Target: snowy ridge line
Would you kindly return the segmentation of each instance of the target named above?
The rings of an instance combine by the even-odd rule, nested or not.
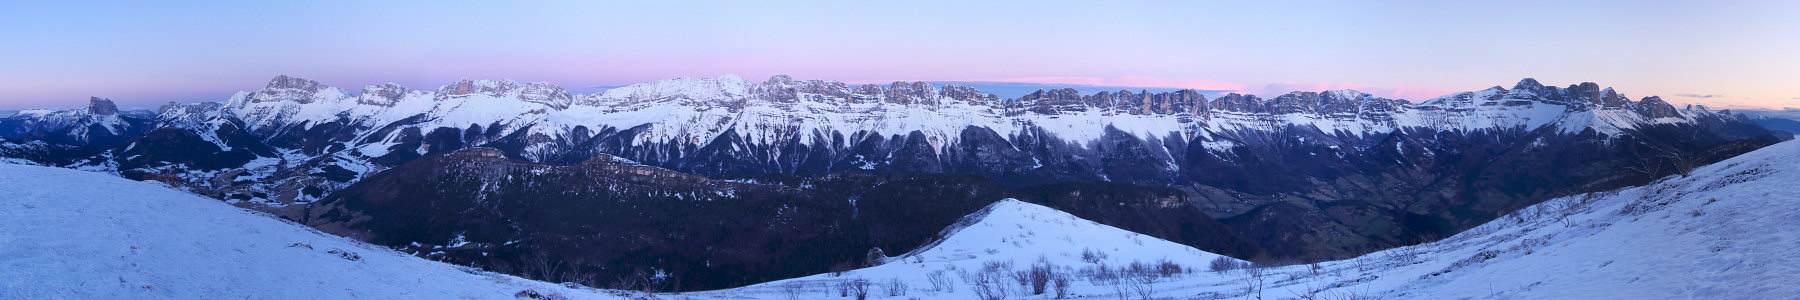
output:
[[[1498,129],[1535,129],[1554,124],[1567,133],[1591,129],[1614,137],[1643,123],[1682,123],[1713,112],[1699,105],[1678,110],[1654,96],[1636,102],[1589,82],[1564,88],[1545,87],[1528,78],[1510,90],[1500,87],[1439,97],[1416,104],[1350,90],[1294,92],[1270,99],[1234,94],[1210,100],[1193,90],[1159,93],[1119,91],[1083,95],[1071,89],[1049,90],[1007,100],[954,84],[940,87],[921,82],[855,86],[818,80],[799,81],[780,75],[758,84],[730,74],[716,78],[677,78],[632,85],[579,96],[544,82],[522,84],[508,80],[461,80],[433,91],[412,90],[392,84],[368,86],[354,96],[338,88],[284,75],[274,78],[266,89],[238,93],[223,104],[226,114],[242,119],[253,132],[298,125],[299,130],[345,117],[354,127],[375,128],[404,121],[404,126],[430,129],[504,126],[508,131],[529,128],[528,136],[567,137],[579,126],[594,131],[647,127],[632,143],[703,144],[729,129],[753,141],[796,141],[807,146],[831,142],[826,137],[866,132],[901,136],[914,131],[923,132],[938,151],[954,143],[963,127],[986,127],[1004,136],[1016,136],[1031,128],[1041,128],[1067,141],[1083,143],[1101,138],[1108,126],[1140,138],[1173,136],[1210,138],[1223,132],[1305,126],[1357,136],[1414,128],[1465,132]],[[357,140],[388,147],[394,136],[368,136],[367,132]],[[362,148],[378,156],[385,148],[371,145]]]
[[[891,260],[898,259],[903,259],[911,257],[918,257],[945,242],[948,238],[965,229],[978,223],[992,213],[998,205],[992,204],[965,216],[950,226],[940,231],[934,239],[926,243],[921,245],[913,250],[894,257],[883,257],[884,263]],[[1018,200],[1009,198],[1000,200],[999,202],[1019,202]],[[1015,205],[1011,203],[1007,205]]]

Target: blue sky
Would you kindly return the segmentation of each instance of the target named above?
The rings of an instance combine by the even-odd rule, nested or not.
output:
[[[1444,93],[1510,84],[1525,76],[1561,86],[1591,80],[1637,97],[1659,95],[1673,102],[1800,108],[1800,1],[1667,2],[1657,1],[1237,2],[811,2],[369,1],[232,1],[204,2],[12,1],[0,5],[0,87],[0,109],[82,105],[88,96],[110,97],[130,106],[174,101],[218,101],[238,90],[255,90],[276,74],[302,76],[355,91],[365,85],[389,82],[429,90],[463,77],[552,82],[569,88],[622,85],[671,77],[712,77],[733,73],[755,80],[776,74],[863,84],[898,80],[1006,82],[1236,90],[1260,94],[1345,87],[1416,100]]]

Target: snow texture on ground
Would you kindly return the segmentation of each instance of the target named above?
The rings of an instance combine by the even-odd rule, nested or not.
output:
[[[230,206],[219,201],[173,190],[157,183],[128,181],[112,175],[46,167],[0,164],[0,299],[356,299],[508,299],[525,290],[577,298],[613,298],[611,294],[591,289],[574,289],[430,261],[383,248],[317,232],[303,226]]]
[[[870,281],[869,294],[881,298],[943,298],[964,299],[977,298],[976,287],[964,282],[964,277],[976,276],[990,264],[1010,264],[1009,270],[1022,271],[1046,262],[1072,273],[1075,268],[1104,265],[1116,267],[1135,263],[1151,264],[1166,261],[1189,266],[1200,266],[1221,256],[1171,242],[1096,223],[1050,208],[1007,198],[969,216],[943,232],[944,238],[910,253],[888,258],[886,264],[837,274],[824,274],[754,285],[740,289],[690,294],[702,297],[785,298],[790,290],[799,290],[799,298],[837,297],[836,283],[858,279]],[[884,287],[897,279],[907,284],[907,294],[890,297]],[[930,280],[935,272],[952,282],[955,287],[933,291]],[[1019,288],[1015,280],[1001,277],[1001,286],[1010,289]],[[1082,290],[1099,290],[1085,281],[1071,281]],[[1106,255],[1084,260],[1083,252]]]

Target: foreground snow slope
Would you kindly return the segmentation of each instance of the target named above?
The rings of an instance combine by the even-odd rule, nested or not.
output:
[[[1372,278],[1366,285],[1350,285],[1354,289],[1374,291],[1389,297],[1453,299],[1470,298],[1666,299],[1675,298],[1738,299],[1788,298],[1800,293],[1800,257],[1793,254],[1800,243],[1800,189],[1792,185],[1800,180],[1800,143],[1788,141],[1694,170],[1690,176],[1671,176],[1644,186],[1606,192],[1564,197],[1547,201],[1443,241],[1382,252],[1332,264],[1345,275],[1300,281],[1315,286],[1360,278]],[[1357,261],[1383,267],[1363,275],[1353,267]],[[1404,259],[1414,253],[1423,253],[1415,259]]]
[[[1011,264],[1011,270],[1021,271],[1046,262],[1066,272],[1074,272],[1077,268],[1104,265],[1118,267],[1134,263],[1151,264],[1170,262],[1189,267],[1198,267],[1222,256],[1175,243],[1093,222],[1051,208],[1006,198],[968,216],[941,234],[943,238],[910,253],[884,259],[885,264],[838,274],[823,274],[750,286],[738,289],[690,294],[695,296],[730,298],[780,298],[789,296],[789,288],[801,289],[799,298],[837,297],[834,284],[843,280],[864,279],[881,286],[897,279],[907,283],[909,291],[898,298],[977,298],[975,288],[961,282],[966,273],[977,273],[990,263]],[[953,289],[932,291],[929,278],[933,272],[938,272],[959,286]],[[1090,282],[1075,280],[1076,290],[1097,291],[1109,287],[1096,287]],[[883,287],[870,286],[871,295],[888,296]],[[1084,260],[1084,253],[1103,254]],[[1018,288],[1015,282],[1003,285],[1010,288]],[[1091,296],[1100,292],[1085,292]]]
[[[970,281],[959,278],[958,270],[974,273],[990,261],[1013,261],[1013,270],[1024,270],[1041,254],[1073,277],[1071,294],[1082,297],[1163,298],[1314,298],[1455,299],[1488,298],[1554,299],[1761,299],[1788,298],[1800,292],[1800,258],[1793,249],[1800,247],[1800,187],[1800,142],[1785,142],[1694,170],[1689,176],[1672,176],[1645,186],[1552,199],[1476,228],[1436,242],[1381,251],[1356,258],[1305,265],[1213,272],[1201,264],[1214,256],[1185,247],[1085,221],[1051,209],[1015,201],[1002,201],[984,212],[970,216],[974,225],[951,230],[948,238],[940,244],[875,267],[850,271],[840,276],[824,274],[698,295],[726,298],[810,298],[837,297],[836,284],[857,278],[875,281],[870,296],[886,297],[882,284],[897,277],[908,284],[910,298],[975,298]],[[1106,265],[1115,267],[1133,260],[1169,259],[1196,271],[1160,278],[1147,284],[1095,279],[1082,271],[1100,265],[1079,260],[1083,248],[1109,253]],[[947,269],[956,291],[931,291],[927,273]],[[1007,298],[1046,298],[1050,295],[1030,295],[1014,282]],[[1138,293],[1136,288],[1148,288],[1154,292]]]
[[[0,299],[274,298],[279,299],[505,299],[525,290],[583,298],[602,298],[598,291],[583,291],[430,261],[316,231],[152,183],[128,181],[111,175],[46,167],[0,164]]]

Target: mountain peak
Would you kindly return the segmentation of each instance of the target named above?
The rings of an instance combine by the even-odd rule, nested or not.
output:
[[[460,96],[479,93],[494,96],[498,96],[517,88],[517,84],[510,80],[471,80],[467,78],[461,78],[459,80],[440,88],[438,93],[441,95]]]
[[[1364,96],[1369,94],[1358,91],[1350,89],[1340,89],[1338,90],[1328,90],[1321,93],[1321,94],[1330,95],[1342,99],[1357,99]]]
[[[725,84],[729,84],[734,85],[743,86],[747,84],[747,81],[739,75],[731,74],[725,74],[713,79]]]
[[[359,95],[357,100],[359,104],[389,107],[393,105],[402,97],[412,91],[395,83],[386,83],[384,84],[366,86]]]
[[[266,87],[268,89],[288,89],[311,90],[317,90],[323,86],[320,83],[313,80],[302,78],[289,76],[284,74],[272,78]]]
[[[792,84],[794,80],[788,75],[782,74],[778,74],[770,77],[764,84],[767,85],[785,85]]]
[[[1671,105],[1664,101],[1659,96],[1651,96],[1643,98],[1632,107],[1636,112],[1648,118],[1662,118],[1681,117],[1680,113]]]
[[[88,112],[95,115],[112,115],[117,114],[117,107],[113,101],[107,98],[95,97],[91,97]]]
[[[1516,90],[1535,90],[1543,88],[1542,84],[1533,78],[1523,78],[1511,89]]]

